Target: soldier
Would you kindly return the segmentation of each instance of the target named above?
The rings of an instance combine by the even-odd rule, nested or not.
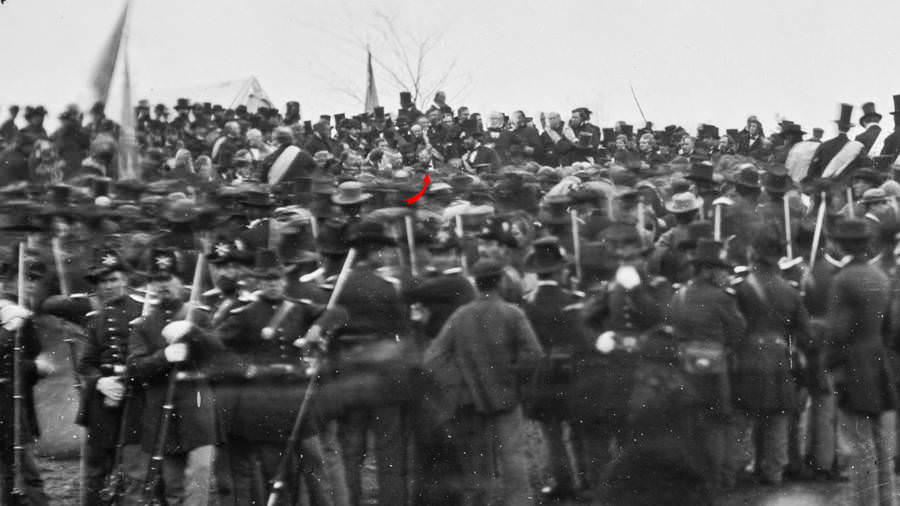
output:
[[[641,334],[663,322],[666,307],[671,296],[671,286],[664,278],[650,276],[647,271],[646,260],[650,250],[633,224],[617,222],[610,225],[603,232],[604,240],[618,264],[613,280],[590,288],[589,297],[584,304],[583,315],[585,331],[598,338],[591,344],[595,349],[581,356],[576,363],[576,377],[581,378],[573,384],[572,394],[573,416],[577,424],[578,437],[585,441],[585,457],[580,466],[587,487],[598,486],[600,473],[612,460],[612,443],[620,445],[626,440],[628,404],[634,385],[639,339]]]
[[[745,334],[746,322],[738,310],[734,296],[727,285],[730,266],[725,263],[721,243],[708,239],[699,239],[693,259],[694,273],[690,281],[677,292],[672,300],[666,320],[674,329],[683,368],[689,375],[698,392],[685,416],[691,416],[698,428],[700,439],[697,443],[706,451],[708,468],[715,475],[713,480],[721,489],[733,486],[733,478],[726,466],[728,431],[731,412],[731,395],[727,364],[730,348]]]
[[[150,312],[134,325],[129,339],[127,367],[134,380],[145,384],[142,435],[142,450],[152,455],[162,474],[165,500],[171,504],[206,505],[209,498],[213,448],[220,438],[217,432],[214,403],[211,388],[202,376],[177,383],[173,401],[174,417],[170,419],[168,434],[158,434],[163,414],[169,375],[181,370],[194,370],[206,364],[221,347],[219,340],[205,330],[208,314],[186,304],[183,299],[184,286],[176,274],[178,268],[174,250],[155,249],[150,252],[149,291],[158,299]],[[157,439],[165,436],[163,448],[156,448]]]
[[[425,353],[425,365],[433,370],[454,398],[458,421],[469,433],[462,443],[467,453],[469,490],[480,492],[493,481],[494,471],[490,456],[495,453],[502,481],[503,504],[524,505],[534,502],[528,481],[526,457],[522,437],[523,420],[519,389],[523,377],[527,377],[543,356],[543,351],[526,316],[519,308],[504,301],[498,293],[504,270],[499,261],[484,259],[471,269],[481,296],[476,300],[463,306],[452,315]]]
[[[533,386],[533,401],[526,404],[526,413],[529,417],[540,421],[544,436],[549,448],[549,469],[555,482],[541,488],[541,495],[547,499],[561,499],[574,498],[576,494],[575,474],[569,465],[564,436],[564,427],[571,417],[567,409],[569,405],[567,391],[572,380],[574,357],[583,352],[584,339],[580,332],[575,310],[580,308],[581,295],[562,287],[568,262],[561,249],[557,238],[550,236],[535,240],[532,251],[525,261],[525,271],[537,273],[538,279],[537,289],[526,295],[524,309],[547,356]],[[576,442],[572,448],[577,451],[582,449]]]
[[[655,271],[675,283],[682,283],[686,282],[690,274],[684,254],[678,246],[689,237],[688,226],[697,219],[699,207],[698,197],[689,192],[674,194],[671,201],[666,203],[665,209],[674,216],[675,226],[662,234],[657,241],[650,261]]]
[[[0,478],[0,504],[18,504],[12,494],[17,472],[22,474],[24,489],[20,491],[29,505],[44,506],[48,504],[48,499],[43,489],[43,482],[34,458],[34,443],[39,436],[33,390],[38,380],[50,372],[50,364],[40,357],[41,345],[37,335],[31,311],[16,302],[16,297],[0,289],[0,409]],[[24,395],[19,429],[22,446],[22,469],[14,469],[14,453],[13,444],[15,439],[13,417],[14,409],[14,344],[16,333],[21,330],[22,357],[19,365]],[[26,266],[25,278],[33,281],[42,277],[47,269],[40,264],[32,262]],[[27,292],[34,289],[31,281],[26,287],[26,298],[32,298]],[[15,292],[15,284],[11,282],[10,288]]]
[[[254,302],[231,311],[227,319],[216,331],[229,351],[238,372],[254,378],[252,384],[241,385],[225,399],[217,399],[230,405],[225,425],[229,429],[228,440],[231,464],[234,471],[234,499],[236,504],[251,504],[256,499],[253,495],[256,465],[260,465],[265,484],[274,478],[301,399],[295,397],[299,392],[294,381],[307,367],[292,343],[303,336],[320,312],[308,304],[284,298],[284,290],[287,283],[284,270],[273,251],[263,250],[257,253],[252,272],[259,284],[259,296]],[[308,429],[300,447],[300,465],[313,505],[331,505],[332,501],[329,481],[325,475],[320,439]]]
[[[732,345],[736,365],[732,373],[734,403],[750,417],[754,428],[756,471],[762,483],[779,485],[789,460],[788,451],[789,421],[797,403],[792,366],[800,367],[799,356],[795,357],[798,349],[810,350],[810,327],[809,316],[799,293],[782,277],[778,264],[781,253],[780,233],[772,224],[758,232],[751,245],[750,256],[751,272],[736,287],[737,304],[747,322],[747,333]]]
[[[500,217],[490,217],[477,236],[478,240],[477,245],[479,257],[494,260],[503,265],[504,274],[500,289],[502,297],[508,302],[520,305],[525,292],[525,282],[521,273],[510,264],[513,255],[519,246],[518,242],[513,234],[510,222]]]
[[[889,368],[883,333],[884,316],[889,310],[890,281],[880,268],[869,264],[866,252],[870,235],[868,224],[862,219],[846,219],[837,223],[832,235],[840,250],[849,257],[845,265],[832,281],[827,316],[827,343],[831,348],[826,362],[835,382],[839,411],[839,428],[849,443],[851,452],[848,457],[855,504],[893,504],[894,476],[892,466],[893,449],[891,445],[897,401],[894,374]]]
[[[330,335],[329,353],[339,374],[345,365],[367,355],[367,351],[378,348],[387,342],[397,342],[405,331],[407,319],[407,310],[399,293],[400,281],[384,275],[377,269],[389,264],[392,259],[390,249],[397,245],[378,222],[364,221],[354,225],[348,232],[348,245],[358,251],[359,256],[337,301],[338,310],[326,312],[309,331],[308,338],[314,340],[324,333]],[[377,464],[378,504],[403,504],[406,500],[406,466],[407,458],[405,416],[401,407],[393,404],[371,407],[352,408],[338,420],[338,428],[351,504],[360,504],[362,493],[361,474],[367,447],[367,435],[371,429],[375,439],[375,456]]]
[[[128,267],[114,250],[100,251],[100,261],[88,272],[88,280],[96,286],[95,309],[84,314],[87,343],[78,363],[78,373],[82,379],[81,404],[76,422],[86,428],[86,437],[82,452],[82,473],[81,504],[100,504],[100,493],[110,473],[115,472],[116,451],[122,451],[123,472],[127,479],[124,502],[128,504],[140,504],[141,482],[148,463],[142,456],[139,444],[140,438],[141,394],[135,390],[140,387],[130,381],[125,365],[128,354],[128,340],[132,322],[141,315],[142,306],[128,295]],[[124,434],[123,447],[118,449],[120,434]]]

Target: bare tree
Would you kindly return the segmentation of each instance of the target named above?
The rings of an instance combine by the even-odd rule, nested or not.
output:
[[[325,33],[341,44],[341,52],[351,59],[358,59],[359,54],[371,49],[375,70],[388,78],[389,89],[410,92],[417,107],[423,109],[430,103],[435,93],[446,88],[448,101],[463,100],[472,85],[472,77],[459,71],[459,58],[454,56],[440,55],[440,48],[452,24],[446,24],[437,27],[405,26],[397,14],[378,9],[362,20],[344,3],[345,23],[339,23],[343,29],[339,33],[326,26],[319,25],[311,27]],[[364,105],[365,81],[340,77],[348,70],[357,71],[362,76],[362,69],[334,69],[333,64],[319,65],[324,70],[315,74],[336,91]]]

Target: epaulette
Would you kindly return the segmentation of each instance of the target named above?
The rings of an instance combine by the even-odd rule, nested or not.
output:
[[[94,310],[87,312],[85,315],[86,318],[90,318],[95,316],[99,314],[101,312],[98,310]]]
[[[580,310],[584,308],[584,303],[582,302],[577,302],[579,303],[575,303],[565,306],[563,309],[564,313],[566,311],[571,311]]]
[[[134,326],[140,323],[145,318],[144,314],[129,321],[129,326]]]
[[[88,298],[90,295],[86,293],[78,293],[69,295],[70,300],[71,299],[75,299]]]
[[[204,297],[210,297],[214,295],[217,295],[221,293],[221,290],[217,288],[213,288],[211,289],[206,291],[202,293],[203,298]]]
[[[574,290],[570,293],[575,296],[579,298],[584,298],[586,297],[586,293],[583,291],[578,290]]]
[[[737,286],[744,282],[745,278],[741,277],[733,277],[729,280],[729,284],[732,288],[733,287]]]
[[[732,296],[736,296],[737,294],[736,290],[733,288],[729,286],[724,288],[725,293],[726,293]]]
[[[136,302],[141,303],[145,302],[144,301],[144,299],[140,297],[135,294],[129,294],[129,298],[130,298]]]
[[[447,269],[446,269],[440,272],[444,275],[451,275],[458,274],[462,273],[462,268],[460,267],[455,267]]]
[[[314,303],[311,299],[305,298],[301,298],[296,300],[301,304],[308,305],[313,305]]]
[[[194,307],[194,309],[203,311],[207,312],[211,312],[211,307],[206,305],[198,305]]]

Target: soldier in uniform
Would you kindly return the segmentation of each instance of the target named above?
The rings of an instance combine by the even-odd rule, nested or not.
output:
[[[604,240],[618,262],[613,279],[588,289],[589,297],[584,303],[583,316],[586,335],[597,336],[596,341],[590,343],[595,349],[577,359],[575,376],[579,378],[572,387],[572,406],[578,437],[584,442],[585,456],[580,466],[587,486],[594,487],[599,484],[600,474],[611,461],[613,443],[621,445],[627,435],[628,402],[632,394],[638,362],[638,337],[646,331],[661,324],[665,316],[665,309],[671,296],[671,286],[664,278],[648,275],[646,263],[650,250],[633,224],[617,222],[610,225],[603,232]]]
[[[205,365],[222,347],[218,339],[204,329],[208,321],[208,313],[183,302],[184,286],[176,274],[178,268],[174,250],[155,249],[150,252],[149,290],[158,300],[148,314],[134,325],[129,339],[127,367],[134,380],[145,384],[144,397],[142,436],[143,451],[151,454],[161,467],[165,500],[170,504],[206,505],[209,499],[211,474],[214,446],[220,439],[217,432],[215,405],[210,386],[202,376],[176,383],[173,411],[163,449],[155,448],[162,419],[169,375],[181,370],[194,370]]]
[[[43,482],[34,458],[34,443],[39,435],[33,389],[38,380],[49,372],[49,364],[38,356],[41,352],[41,344],[37,335],[31,312],[23,306],[16,303],[15,298],[4,291],[0,295],[0,504],[18,504],[12,495],[16,472],[23,473],[24,490],[20,490],[28,504],[36,506],[48,505],[48,499],[43,489]],[[24,395],[20,423],[20,434],[22,445],[22,469],[14,470],[14,425],[13,421],[14,405],[13,392],[14,388],[14,342],[16,334],[21,328],[22,360],[20,364]],[[47,269],[38,267],[42,264],[32,263],[26,266],[26,278],[42,278]]]
[[[693,259],[694,273],[690,281],[678,291],[672,299],[666,321],[673,327],[683,366],[690,375],[697,392],[686,415],[692,417],[697,427],[698,441],[708,457],[708,467],[719,487],[727,488],[733,485],[733,478],[726,465],[728,433],[731,411],[731,392],[728,371],[729,349],[744,335],[746,323],[737,306],[733,293],[728,285],[729,266],[725,261],[721,243],[708,239],[699,239]]]
[[[274,479],[304,391],[295,384],[306,372],[306,365],[292,343],[304,335],[320,312],[309,304],[285,298],[286,277],[274,251],[262,250],[257,253],[252,271],[259,284],[259,294],[256,300],[244,306],[231,310],[226,320],[216,331],[226,348],[236,373],[251,378],[252,382],[239,384],[235,389],[222,389],[217,402],[227,403],[225,426],[228,430],[227,443],[233,473],[235,504],[255,504],[254,491],[258,465],[265,484]],[[308,426],[300,446],[300,466],[313,505],[332,505],[333,501],[328,478],[325,474],[322,450],[319,439]],[[296,484],[295,475],[287,480]]]
[[[564,436],[564,427],[569,419],[567,390],[572,380],[574,356],[583,353],[584,339],[580,334],[576,310],[580,308],[581,296],[563,287],[568,261],[563,253],[556,237],[548,236],[534,241],[532,251],[525,261],[525,270],[538,275],[537,289],[526,295],[524,309],[546,354],[546,358],[532,386],[532,399],[526,406],[526,413],[529,417],[540,421],[544,436],[549,448],[549,468],[554,482],[543,487],[540,494],[547,499],[563,499],[575,497],[575,474],[570,467]],[[575,451],[583,449],[577,444],[572,444]]]
[[[127,479],[124,502],[128,504],[140,504],[141,482],[148,463],[142,457],[139,444],[140,436],[141,395],[134,390],[140,386],[130,382],[125,365],[128,354],[128,340],[132,322],[141,315],[142,306],[128,295],[128,267],[114,250],[100,251],[100,260],[88,274],[88,280],[96,286],[96,309],[85,314],[87,343],[78,363],[78,373],[82,379],[81,404],[76,422],[86,428],[86,437],[82,452],[82,473],[81,504],[100,504],[100,493],[110,473],[117,472],[114,466],[120,435],[124,435],[121,459]]]

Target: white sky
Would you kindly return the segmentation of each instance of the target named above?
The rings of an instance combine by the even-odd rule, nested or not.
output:
[[[675,122],[691,129],[703,121],[725,128],[742,126],[748,114],[757,114],[769,131],[779,115],[802,124],[807,131],[818,125],[831,134],[838,101],[855,104],[854,122],[863,101],[873,100],[885,117],[882,126],[891,130],[892,93],[900,93],[900,63],[895,35],[900,2],[792,0],[788,2],[745,1],[655,0],[607,1],[450,0],[445,2],[397,1],[205,0],[134,0],[130,52],[133,81],[138,90],[179,88],[255,75],[283,111],[285,100],[298,99],[307,119],[322,113],[358,113],[363,106],[338,88],[351,88],[362,97],[365,87],[365,51],[348,40],[370,41],[375,58],[389,59],[376,25],[375,11],[391,14],[401,29],[423,35],[443,29],[441,41],[426,69],[437,75],[455,58],[458,66],[446,88],[452,106],[466,105],[478,111],[523,109],[530,114],[587,105],[595,112],[594,122],[607,127],[617,120],[643,125],[628,88],[633,83],[647,116],[658,128]],[[7,43],[0,57],[4,74],[0,80],[0,104],[23,104],[42,103],[55,112],[67,103],[82,99],[91,68],[123,5],[123,0],[8,0],[0,8],[0,31]],[[393,111],[398,107],[397,90],[384,70],[376,66],[375,77],[382,105]]]

